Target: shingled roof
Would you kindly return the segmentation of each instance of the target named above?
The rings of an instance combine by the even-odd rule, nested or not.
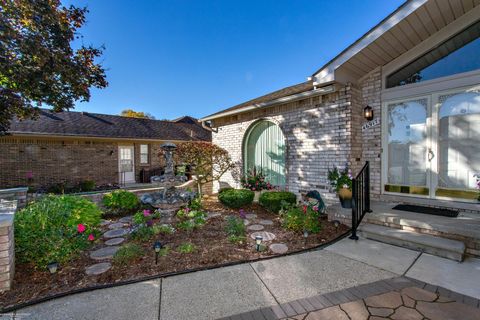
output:
[[[196,140],[211,141],[211,132],[203,128],[198,122],[194,123],[190,121],[177,121],[157,120],[125,117],[121,116],[72,111],[56,113],[46,109],[40,109],[39,116],[36,120],[22,120],[14,119],[11,124],[9,134],[27,134],[61,136],[91,137],[106,138],[144,139],[165,140],[192,141]]]
[[[308,81],[304,82],[298,84],[287,87],[281,89],[267,94],[253,99],[218,112],[210,115],[204,118],[214,117],[223,113],[237,110],[241,109],[245,107],[252,106],[258,104],[263,103],[293,95],[307,91],[313,90],[313,81]]]

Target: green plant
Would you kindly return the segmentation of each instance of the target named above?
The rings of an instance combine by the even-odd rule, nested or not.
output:
[[[116,264],[124,265],[128,264],[137,259],[141,257],[145,254],[144,250],[140,245],[133,243],[128,243],[120,247],[120,248],[115,254],[113,258],[113,262]]]
[[[116,190],[103,196],[103,205],[108,209],[110,213],[121,215],[127,214],[139,207],[139,202],[138,198],[134,193],[124,190]]]
[[[306,205],[301,206],[284,203],[280,212],[283,222],[283,227],[290,230],[297,232],[307,231],[313,233],[318,233],[321,229],[321,221],[320,219],[321,213],[319,212],[317,207],[313,207]]]
[[[142,212],[138,212],[134,214],[133,218],[133,222],[136,224],[143,224],[147,223],[153,219],[153,215],[152,215],[150,210],[143,210]]]
[[[172,234],[175,232],[175,228],[170,225],[166,224],[161,224],[163,225],[156,225],[152,226],[152,228],[155,234]]]
[[[192,210],[201,210],[202,208],[201,199],[200,197],[196,197],[190,202],[189,207]]]
[[[223,187],[218,190],[218,194],[220,194],[224,192],[229,190],[233,190],[235,188],[229,187]]]
[[[347,164],[343,170],[339,170],[335,165],[331,171],[329,168],[327,178],[329,180],[330,184],[336,191],[337,192],[342,188],[351,190],[352,188],[352,178],[351,172],[348,167],[349,166]]]
[[[89,192],[94,190],[96,185],[95,186],[95,181],[91,180],[86,180],[79,183],[79,187],[82,192]]]
[[[170,252],[170,247],[166,246],[165,246],[161,248],[159,254],[160,257],[167,256]]]
[[[155,230],[151,227],[145,226],[146,225],[141,225],[133,231],[131,235],[131,236],[134,240],[143,241],[147,241],[151,239],[155,234]]]
[[[296,195],[290,192],[282,191],[275,191],[273,192],[266,192],[261,195],[259,199],[259,203],[268,210],[275,213],[279,212],[282,206],[282,202],[292,204],[296,204]]]
[[[238,244],[242,244],[242,243],[246,242],[246,236],[240,236],[230,235],[228,238],[228,240],[232,243]]]
[[[251,204],[254,198],[254,192],[250,190],[244,189],[231,189],[223,192],[218,195],[219,201],[226,206],[232,208],[239,208]]]
[[[186,243],[182,243],[182,244],[178,246],[177,251],[178,249],[178,252],[187,254],[196,251],[196,247],[194,244],[187,242]]]
[[[189,231],[198,228],[206,223],[206,213],[202,211],[198,210],[191,210],[189,207],[181,209],[177,212],[177,217],[183,220],[177,223],[177,228]]]
[[[56,261],[63,264],[84,249],[89,246],[89,243],[95,239],[95,228],[100,222],[102,212],[94,203],[87,199],[77,196],[63,195],[59,196],[53,195],[48,195],[32,203],[25,208],[17,212],[14,217],[15,239],[15,253],[17,261],[23,263],[32,263],[35,267],[44,268],[49,262]]]
[[[253,169],[249,170],[246,176],[241,179],[242,186],[247,189],[254,191],[269,190],[273,190],[274,186],[267,181],[265,176],[261,171],[259,172],[258,173],[255,167]]]
[[[239,236],[244,236],[246,228],[243,219],[233,216],[229,216],[226,220],[227,224],[226,227],[226,231],[228,235]]]

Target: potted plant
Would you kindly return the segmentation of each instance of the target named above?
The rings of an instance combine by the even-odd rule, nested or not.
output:
[[[352,208],[352,176],[347,164],[344,169],[340,171],[335,165],[332,170],[328,169],[328,179],[331,185],[335,190],[340,200],[340,202],[343,208]]]
[[[255,192],[254,200],[257,204],[261,194],[267,190],[273,190],[274,186],[267,181],[264,175],[261,171],[257,172],[256,168],[252,168],[254,169],[248,170],[247,175],[241,179],[241,181],[243,188],[248,189]]]

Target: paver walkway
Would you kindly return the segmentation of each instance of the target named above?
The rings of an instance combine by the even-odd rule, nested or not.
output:
[[[454,265],[445,264],[445,259],[433,262],[438,266],[434,277],[427,279],[427,269],[432,267],[429,256],[408,250],[362,239],[357,242],[345,239],[327,249],[228,267],[180,275],[118,287],[87,292],[53,300],[16,311],[20,319],[76,319],[138,319],[155,320],[194,319],[198,320],[228,317],[233,320],[244,319],[277,319],[281,318],[302,319],[336,319],[328,316],[319,317],[322,313],[342,311],[344,316],[347,309],[353,313],[355,306],[365,303],[370,319],[375,320],[372,312],[387,315],[392,319],[401,319],[398,314],[414,314],[413,309],[425,316],[429,312],[452,308],[464,313],[464,317],[452,319],[480,319],[478,308],[480,294],[479,259],[473,259]],[[367,306],[367,298],[391,292],[402,296],[402,306],[394,307],[389,305]],[[436,293],[434,301],[423,301],[401,289],[413,287]],[[470,276],[470,282],[462,281],[462,272]],[[462,286],[453,287],[455,281],[444,278],[458,279]],[[444,319],[431,312],[429,319]],[[378,299],[391,301],[391,294]],[[379,250],[385,250],[383,255],[374,252]],[[350,320],[367,318],[354,318],[349,312]],[[358,312],[365,315],[365,310],[360,308]],[[432,303],[443,305],[432,308]],[[425,279],[425,283],[413,279]],[[472,313],[477,318],[469,318]],[[416,303],[410,300],[421,301]]]

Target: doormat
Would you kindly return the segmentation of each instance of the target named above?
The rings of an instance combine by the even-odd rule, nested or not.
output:
[[[435,215],[440,216],[453,217],[457,217],[460,211],[456,210],[444,209],[429,207],[415,205],[401,204],[394,207],[392,208],[395,210],[399,210],[412,212],[419,213]]]

